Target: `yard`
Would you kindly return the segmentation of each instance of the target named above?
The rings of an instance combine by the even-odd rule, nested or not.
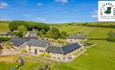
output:
[[[9,56],[5,57],[0,57],[0,70],[10,70],[17,65],[16,60],[18,57],[19,56]],[[17,70],[29,70],[27,69],[32,70],[37,70],[39,68],[40,64],[40,63],[33,61],[32,61],[28,59],[24,59],[25,63],[24,66],[23,66]]]

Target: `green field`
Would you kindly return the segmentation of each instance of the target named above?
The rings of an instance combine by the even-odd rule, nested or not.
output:
[[[0,33],[4,33],[9,31],[8,24],[4,23],[0,23]]]
[[[67,25],[69,26],[55,26],[58,28],[62,31],[66,31],[67,32],[71,35],[72,34],[74,34],[78,32],[87,32],[86,33],[88,36],[88,38],[99,39],[103,39],[101,40],[90,40],[93,42],[97,44],[97,45],[89,49],[82,55],[78,58],[71,62],[64,64],[58,64],[57,67],[54,68],[54,70],[115,70],[115,64],[114,66],[115,62],[115,42],[110,42],[105,39],[108,37],[108,32],[111,31],[115,31],[115,28],[109,28],[95,27],[79,26],[71,25]],[[91,31],[89,32],[86,31]],[[104,39],[106,40],[103,40]]]
[[[57,65],[56,69],[54,70],[115,70],[115,64],[114,66],[115,62],[115,43],[110,42],[103,40],[97,41],[99,40],[96,40],[92,41],[98,44],[92,48],[88,49],[87,52],[82,55],[78,58],[71,62],[70,63]],[[88,55],[85,55],[86,54]]]
[[[89,38],[100,39],[106,39],[108,36],[108,32],[113,31],[115,31],[115,28],[96,28],[96,29],[88,34]]]
[[[100,39],[106,39],[104,40],[90,40],[93,42],[97,44],[97,45],[93,47],[88,49],[84,54],[77,58],[73,61],[68,63],[58,63],[51,67],[51,70],[115,70],[115,42],[110,42],[106,40],[109,31],[115,31],[115,28],[108,28],[96,27],[92,27],[77,25],[62,25],[58,26],[54,26],[56,27],[61,31],[66,31],[69,35],[76,34],[78,32],[85,32],[88,36],[89,38]],[[27,62],[24,67],[23,67],[19,70],[33,70],[38,67],[39,67],[39,63],[37,63],[33,61],[28,61],[27,59]],[[16,65],[15,61],[14,63],[8,63],[0,62],[0,70],[8,70],[12,67]],[[0,24],[0,32],[3,32],[8,31],[7,25],[5,24]],[[1,27],[2,25],[2,29]]]
[[[77,34],[75,33],[82,32],[86,32],[90,31],[96,27],[90,27],[78,25],[64,25],[62,26],[54,26],[56,27],[60,30],[58,31],[64,31],[68,33],[70,35]]]
[[[11,70],[14,66],[15,68],[17,64],[16,60],[18,59],[18,56],[10,56],[6,57],[0,57],[0,70]],[[23,64],[25,65],[21,67],[17,70],[37,70],[39,68],[40,64],[40,63],[33,61],[32,61],[28,59],[24,59],[25,64]]]

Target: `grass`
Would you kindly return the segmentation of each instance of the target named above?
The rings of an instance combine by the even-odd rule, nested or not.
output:
[[[67,25],[63,26],[53,26],[56,27],[60,30],[58,31],[65,31],[66,32],[70,35],[77,34],[75,33],[82,32],[87,32],[95,28],[96,27],[92,27],[82,26],[78,25],[80,26],[76,25]]]
[[[6,57],[0,57],[0,70],[10,70],[17,65],[16,60],[18,57],[19,56],[10,56]],[[27,69],[32,70],[37,70],[37,68],[39,68],[40,63],[26,59],[24,59],[25,62],[24,66],[23,66],[17,70],[29,70]]]
[[[8,24],[4,23],[0,23],[0,33],[4,33],[9,31]]]
[[[63,64],[61,63],[57,64],[54,68],[53,66],[53,70],[115,70],[115,49],[114,51],[115,47],[115,42],[110,42],[106,40],[91,40],[93,43],[97,44],[97,45],[93,47],[88,49],[85,53],[73,61],[65,64],[63,62]],[[115,31],[115,28],[102,28],[98,27],[94,28],[94,27],[75,26],[69,25],[70,26],[65,26],[59,27],[61,31],[62,30],[63,30],[70,33],[72,32],[74,35],[76,32],[83,31],[87,31],[92,30],[92,31],[88,33],[88,37],[90,38],[99,39],[106,39],[108,35],[108,32],[111,31]]]
[[[51,66],[51,70],[115,70],[115,64],[114,66],[115,62],[115,42],[111,42],[104,40],[89,40],[96,44],[98,44],[91,48],[90,48],[82,55],[71,62],[67,63],[56,63],[55,65]],[[63,26],[59,25],[61,26],[55,26],[55,27],[59,28],[60,31],[65,31],[69,33],[69,35],[76,34],[74,33],[81,32],[85,32],[92,31],[88,33],[88,37],[91,38],[106,39],[108,35],[108,32],[111,31],[115,31],[115,29],[113,28],[109,28],[91,27],[76,25],[67,25]],[[18,57],[14,58],[16,57],[13,58],[9,57],[7,58],[0,58],[0,70],[10,70],[10,68],[14,67],[17,63],[14,61],[13,63],[12,59],[14,60]],[[26,63],[25,64],[22,68],[19,69],[21,70],[36,70],[39,66],[42,63],[39,63],[25,59]],[[2,29],[0,25],[0,32],[6,31],[7,31],[7,27],[6,27],[5,31],[3,27]],[[4,59],[5,59],[4,61],[1,59]],[[10,61],[12,62],[7,62]],[[4,25],[6,26],[8,25]],[[3,31],[2,30],[3,28]],[[7,59],[9,60],[6,60]]]
[[[86,53],[83,54],[89,54],[87,55],[82,55],[78,58],[71,62],[66,64],[58,64],[57,67],[54,68],[54,70],[115,70],[115,64],[114,66],[115,62],[115,52],[114,54],[115,50],[114,51],[115,47],[115,43],[114,42],[110,42],[103,40],[98,41],[100,40],[93,40],[93,42],[97,43],[97,45],[89,49],[88,50]]]
[[[108,36],[108,32],[113,31],[115,31],[115,28],[96,28],[95,30],[90,33],[89,32],[89,36],[88,34],[89,38],[93,38],[102,39],[106,39]]]

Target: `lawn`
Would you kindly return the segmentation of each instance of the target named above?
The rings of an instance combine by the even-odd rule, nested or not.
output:
[[[110,42],[106,40],[90,40],[93,42],[97,44],[97,45],[93,47],[88,49],[85,53],[78,58],[71,62],[65,64],[63,63],[64,64],[61,63],[57,64],[54,68],[53,66],[53,70],[115,70],[115,64],[114,66],[115,62],[115,42]],[[108,35],[108,32],[111,31],[115,31],[115,29],[113,28],[102,28],[98,27],[94,28],[95,27],[78,26],[74,26],[70,28],[69,26],[64,26],[66,27],[62,26],[64,27],[60,27],[60,29],[65,31],[67,30],[70,34],[71,32],[74,33],[78,31],[88,31],[92,29],[92,30],[93,31],[89,32],[88,37],[91,38],[98,39],[96,38],[101,39],[106,39]]]
[[[8,24],[6,23],[0,23],[0,33],[4,33],[9,31]]]
[[[54,70],[115,70],[115,64],[114,66],[115,62],[115,44],[114,42],[110,42],[103,40],[94,40],[92,41],[98,44],[92,48],[88,49],[89,50],[78,58],[71,62],[66,64],[58,64],[57,67],[54,68]]]
[[[6,57],[0,57],[0,70],[10,70],[17,65],[16,60],[18,57],[19,56],[10,56]],[[23,66],[17,70],[37,70],[39,67],[40,63],[30,60],[26,59],[24,59],[25,63],[24,66]]]
[[[113,31],[115,31],[115,28],[96,28],[95,30],[88,34],[89,39],[90,38],[99,39],[106,39],[108,36],[108,32]]]
[[[78,25],[64,25],[66,26],[63,25],[61,26],[54,26],[58,28],[60,32],[63,31],[67,32],[70,36],[71,35],[75,34],[79,32],[83,32],[87,33],[89,31],[93,30],[95,27],[82,26]]]

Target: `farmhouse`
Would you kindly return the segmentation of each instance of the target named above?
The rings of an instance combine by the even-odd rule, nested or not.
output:
[[[71,43],[75,43],[83,40],[87,40],[87,39],[86,35],[71,35],[73,36],[69,36],[67,39],[67,42]]]
[[[49,44],[47,40],[41,40],[35,39],[31,39],[27,42],[26,46],[26,50],[30,53],[35,54],[41,54],[45,53],[46,48],[49,47]]]
[[[63,61],[63,60],[66,61],[71,60],[73,58],[72,53],[72,52],[81,50],[82,48],[83,50],[83,46],[78,43],[74,43],[74,42],[71,44],[66,45],[62,46],[54,46],[49,43],[48,40],[44,40],[38,39],[31,37],[33,38],[26,39],[28,38],[14,38],[9,41],[13,44],[14,47],[20,50],[23,49],[24,50],[28,50],[26,51],[30,54],[38,54],[36,55],[44,54],[48,54],[51,58],[51,59]]]
[[[51,58],[59,60],[64,60],[71,59],[72,58],[71,53],[72,52],[76,50],[79,50],[83,48],[82,46],[77,43],[73,43],[73,44],[66,45],[61,47],[57,47],[51,46],[46,49],[46,52],[51,55]]]

